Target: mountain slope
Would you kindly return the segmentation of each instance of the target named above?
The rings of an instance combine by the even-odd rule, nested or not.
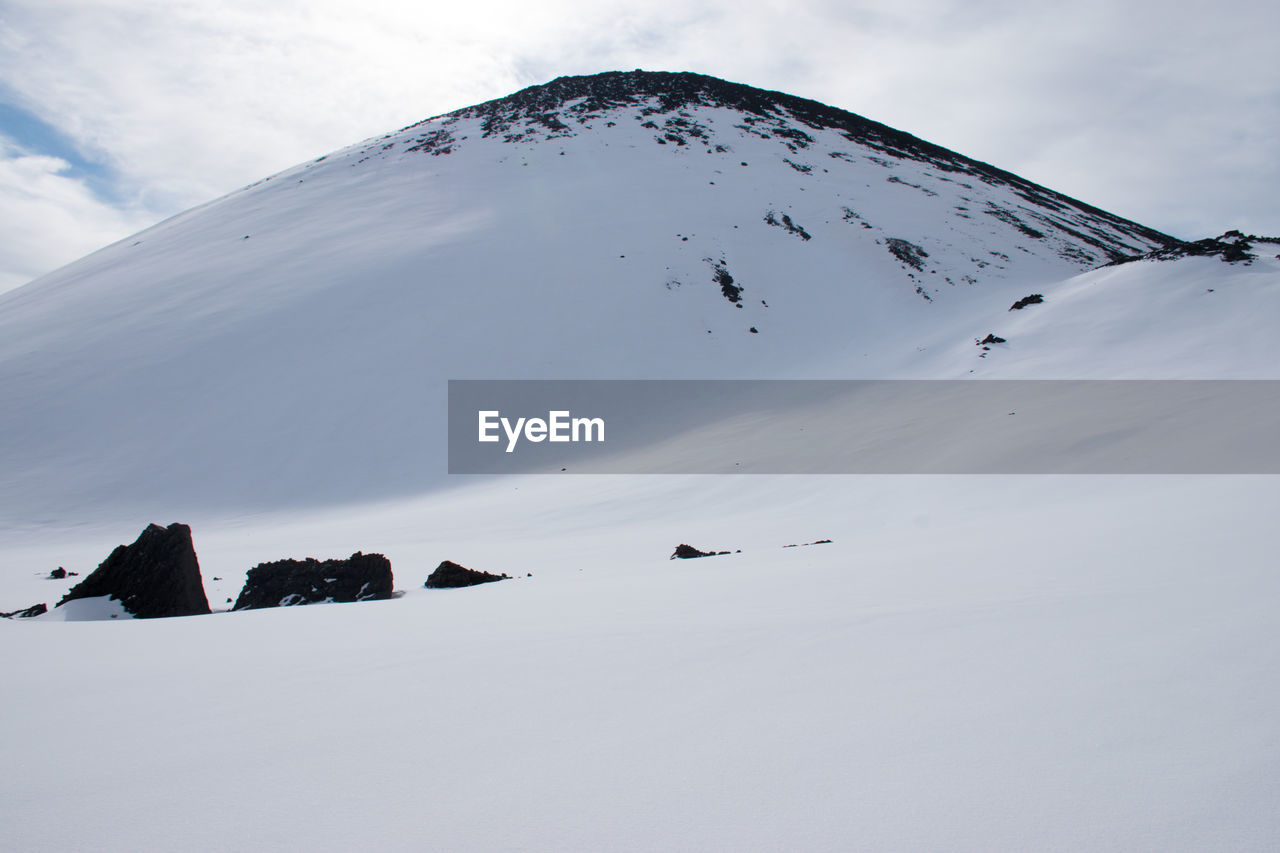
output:
[[[964,375],[973,366],[967,354],[936,366],[920,353],[970,343],[994,308],[1108,259],[1175,244],[1167,237],[889,128],[820,104],[695,75],[633,72],[564,79],[434,119],[307,163],[155,226],[0,299],[0,392],[13,403],[0,411],[0,518],[30,519],[103,508],[265,507],[340,502],[418,492],[443,476],[443,383],[447,378],[591,377],[608,378]]]

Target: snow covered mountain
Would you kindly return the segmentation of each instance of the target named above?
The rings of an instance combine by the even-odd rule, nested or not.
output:
[[[58,599],[75,580],[48,577],[56,565],[84,574],[150,522],[190,524],[212,616],[66,625],[67,612],[0,623],[0,657],[13,689],[0,800],[7,841],[24,849],[778,850],[1267,850],[1276,844],[1276,672],[1275,477],[1229,477],[449,477],[445,472],[446,380],[470,378],[1280,378],[1280,244],[1238,234],[1189,244],[866,119],[811,101],[697,75],[635,72],[565,78],[362,142],[182,214],[0,298],[0,611]],[[269,559],[342,556],[363,550],[390,558],[400,600],[226,613],[250,567]],[[514,577],[469,590],[423,590],[426,574],[445,558]],[[666,559],[680,542],[736,553],[689,562]]]
[[[696,75],[631,72],[563,79],[409,127],[284,172],[140,233],[0,298],[0,388],[12,404],[0,411],[0,518],[31,520],[74,508],[266,507],[338,502],[420,492],[441,478],[443,382],[450,378],[657,378],[961,376],[976,368],[972,340],[995,330],[1012,301],[1117,258],[1177,244],[1174,239],[866,119],[810,101]],[[1068,375],[1094,374],[1066,357],[1057,369]]]

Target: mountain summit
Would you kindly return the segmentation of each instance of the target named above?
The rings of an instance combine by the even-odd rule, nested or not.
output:
[[[1173,238],[868,119],[809,100],[694,74],[633,71],[564,78],[416,124],[303,164],[158,224],[0,298],[0,386],[13,404],[0,409],[0,520],[77,507],[131,507],[169,516],[185,505],[236,508],[342,502],[418,492],[444,481],[444,383],[451,378],[809,378],[952,376],[1003,369],[976,358],[974,345],[1016,300],[1037,292],[1055,306],[1054,284],[1111,261],[1178,245]],[[1018,323],[1043,322],[1044,312],[1023,312]]]
[[[426,129],[409,149],[448,154],[461,142],[450,128],[464,119],[480,119],[484,138],[499,136],[506,142],[561,138],[574,135],[576,129],[595,127],[598,120],[626,112],[650,130],[656,144],[693,145],[718,154],[730,153],[715,138],[711,127],[694,119],[689,110],[721,109],[740,113],[741,121],[733,129],[763,139],[774,139],[791,154],[820,153],[840,159],[841,151],[809,151],[817,142],[813,131],[832,131],[844,139],[895,160],[912,160],[951,175],[969,176],[989,184],[1010,186],[1023,201],[1040,210],[1024,211],[1035,222],[1081,241],[1114,261],[1132,254],[1135,245],[1153,243],[1160,247],[1177,244],[1176,239],[1054,192],[1009,173],[861,116],[811,100],[688,72],[647,72],[639,70],[558,78],[546,84],[530,87],[509,96],[459,110],[405,129]],[[1098,234],[1078,213],[1086,213],[1115,229],[1115,234]],[[1021,224],[1017,214],[1007,211],[1009,224]]]
[[[887,169],[896,161],[910,161],[931,168],[959,183],[967,178],[1010,189],[1020,201],[1009,209],[992,203],[982,210],[1035,239],[1050,239],[1069,260],[1114,261],[1130,256],[1140,247],[1164,248],[1178,244],[1176,239],[1075,200],[1009,173],[855,114],[811,100],[692,73],[648,72],[639,70],[562,78],[408,127],[401,133],[414,133],[406,150],[442,155],[456,151],[468,137],[455,128],[479,121],[480,138],[516,143],[565,139],[586,131],[612,130],[620,117],[638,122],[658,145],[687,146],[713,154],[728,155],[741,135],[774,141],[784,162],[798,172],[811,174],[816,164],[795,161],[814,156],[848,161],[850,153],[823,146],[821,142],[851,143],[865,150],[860,154]],[[729,128],[715,121],[714,112],[728,112],[732,117]],[[830,161],[819,159],[816,165],[825,167]]]

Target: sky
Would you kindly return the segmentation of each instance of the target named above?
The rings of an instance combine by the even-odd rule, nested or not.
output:
[[[692,71],[811,98],[866,116],[1187,240],[1232,229],[1280,235],[1280,64],[1275,46],[1280,6],[1268,0],[1078,0],[1072,4],[993,0],[794,0],[647,0],[642,4],[592,0],[461,3],[328,0],[0,0],[0,291],[8,290],[183,210],[354,142],[561,76],[622,69]]]

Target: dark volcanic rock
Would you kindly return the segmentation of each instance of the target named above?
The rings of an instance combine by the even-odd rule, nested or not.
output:
[[[166,528],[150,524],[134,543],[117,547],[100,566],[67,593],[57,606],[78,599],[107,596],[121,601],[126,611],[138,618],[152,618],[208,614],[210,610],[204,590],[189,526],[175,523]]]
[[[886,247],[903,265],[911,267],[919,271],[923,271],[925,258],[929,256],[927,251],[915,244],[900,238],[886,238]]]
[[[820,539],[812,542],[804,543],[800,543],[800,545],[792,544],[781,546],[784,548],[791,548],[808,546],[822,544],[832,544],[832,539]]]
[[[1170,246],[1140,255],[1129,256],[1114,260],[1108,266],[1143,260],[1174,260],[1186,257],[1220,257],[1224,262],[1249,264],[1258,257],[1254,252],[1255,244],[1262,243],[1272,245],[1280,244],[1280,238],[1244,234],[1237,230],[1230,230],[1215,238],[1209,238],[1193,241],[1180,241]]]
[[[383,555],[357,552],[348,559],[319,561],[311,557],[302,561],[288,559],[260,564],[249,570],[245,584],[232,609],[237,610],[299,605],[326,602],[350,602],[391,598],[393,590],[393,576],[390,561]]]
[[[719,285],[723,296],[732,303],[741,305],[741,294],[744,288],[736,284],[734,279],[725,266],[723,260],[718,264],[713,264],[714,272],[713,276],[715,283]]]
[[[1016,310],[1021,310],[1029,305],[1043,303],[1045,298],[1040,294],[1032,294],[1018,300],[1010,307],[1009,311]]]
[[[47,579],[65,579],[68,575],[64,567],[58,567],[50,572]]]
[[[510,578],[505,574],[500,575],[466,568],[451,561],[445,560],[430,575],[424,585],[427,588],[460,588],[498,581]]]
[[[985,338],[978,342],[979,345],[984,345],[998,343],[1003,343],[1007,342],[1005,338],[997,336],[993,333],[989,333]]]
[[[771,210],[766,213],[764,220],[767,224],[777,227],[783,228],[787,231],[800,237],[805,241],[810,240],[812,235],[807,232],[803,227],[793,222],[790,215],[783,213],[780,220],[775,212]]]
[[[689,559],[729,554],[729,551],[711,552],[705,552],[687,544],[679,544],[669,559]]]
[[[39,603],[25,609],[4,613],[0,613],[0,618],[28,618],[42,615],[47,612],[47,605],[43,603]]]

